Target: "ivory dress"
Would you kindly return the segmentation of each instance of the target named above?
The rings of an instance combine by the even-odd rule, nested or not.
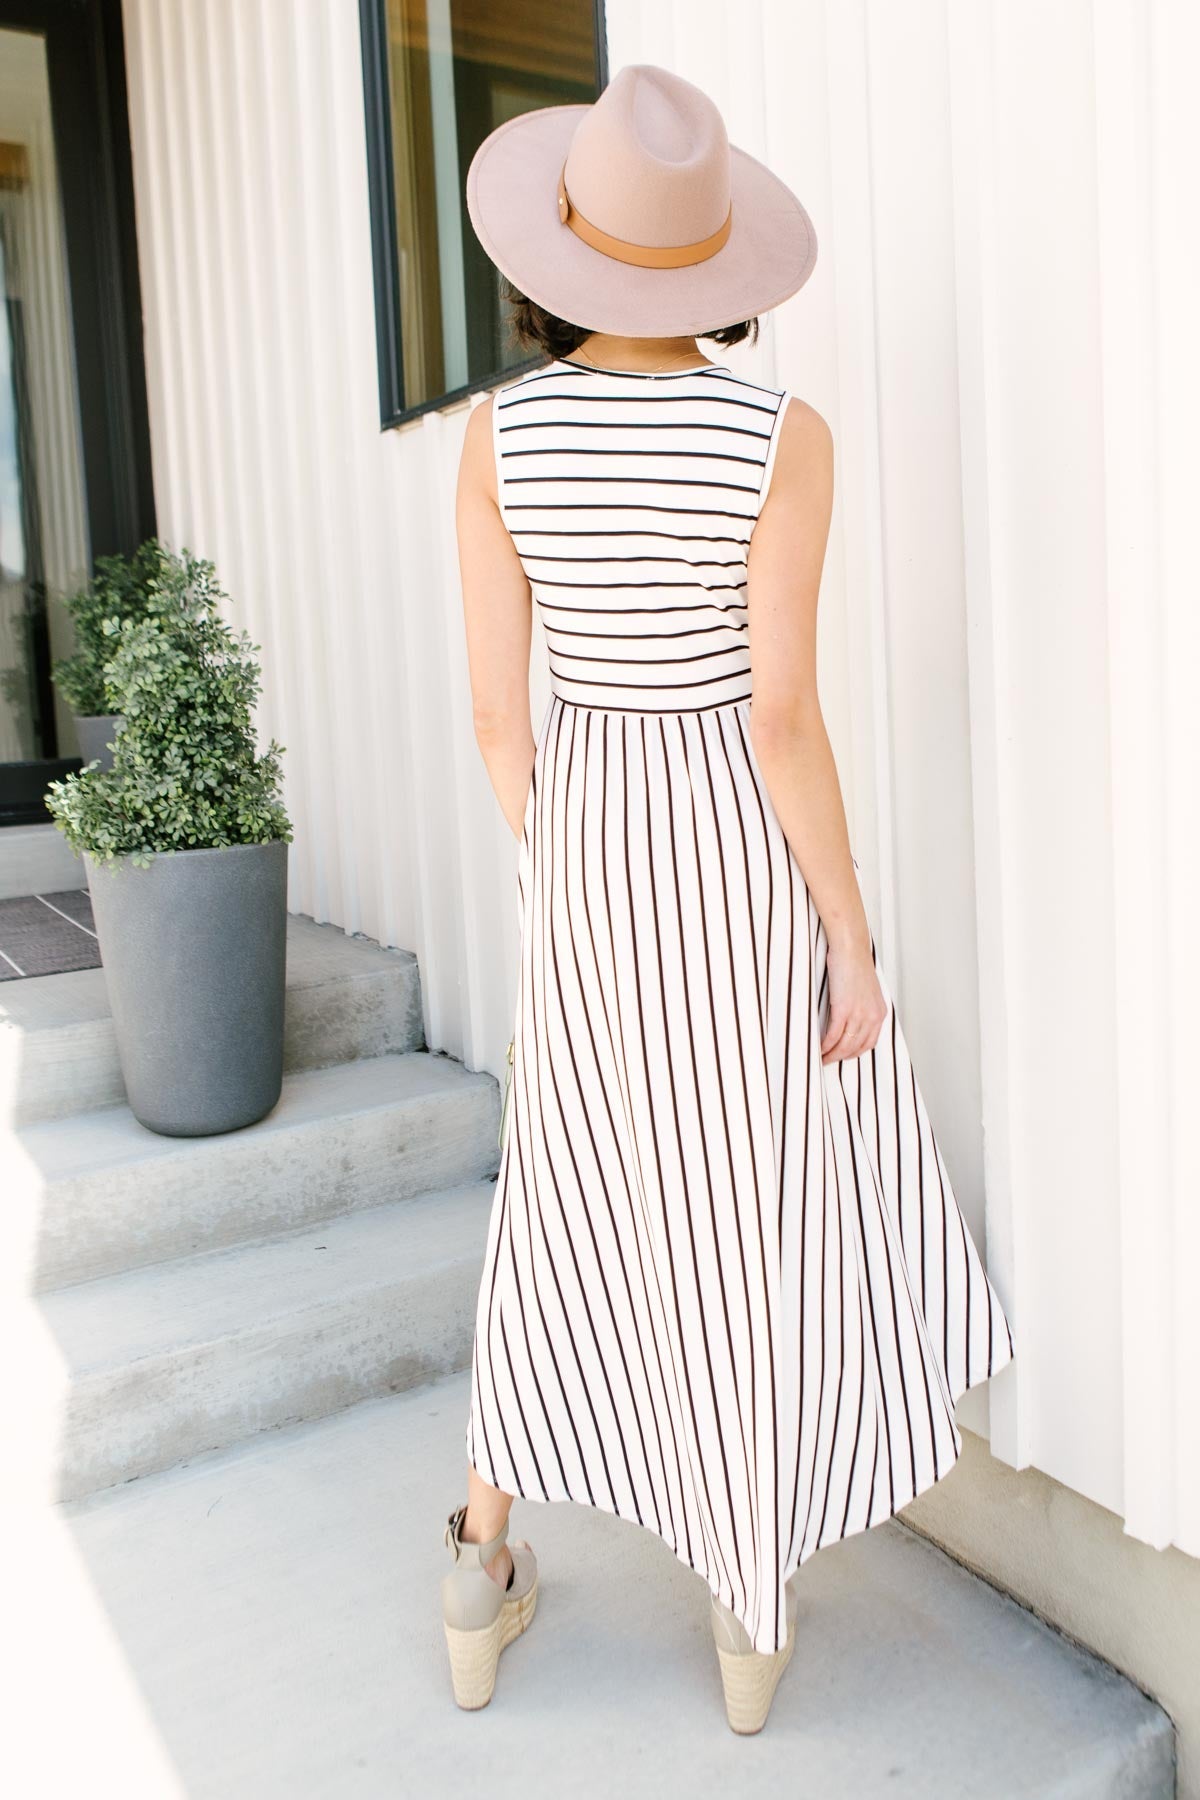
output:
[[[654,1530],[741,1620],[759,1651],[786,1640],[785,1580],[819,1548],[884,1520],[949,1471],[962,1449],[953,1403],[1013,1357],[1010,1325],[957,1205],[892,1004],[876,1046],[859,1058],[822,1065],[819,1046],[828,1018],[825,932],[771,802],[749,738],[751,679],[746,602],[748,544],[771,477],[786,394],[712,365],[680,374],[627,374],[557,360],[507,385],[492,403],[500,502],[547,632],[553,688],[540,727],[517,860],[520,961],[511,1088],[477,1310],[466,1450],[488,1483],[529,1500],[584,1502]]]

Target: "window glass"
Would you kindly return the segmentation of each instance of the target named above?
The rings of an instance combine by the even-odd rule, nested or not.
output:
[[[400,368],[405,412],[483,381],[528,358],[528,351],[512,346],[499,297],[499,278],[474,235],[465,204],[465,175],[476,148],[494,128],[517,114],[548,105],[591,102],[598,94],[595,0],[384,0],[393,182]]]
[[[45,37],[30,30],[0,30],[0,822],[15,804],[21,779],[3,767],[76,754],[75,730],[70,710],[50,682],[51,665],[72,650],[72,631],[61,601],[88,578],[90,553],[66,251],[65,228]]]

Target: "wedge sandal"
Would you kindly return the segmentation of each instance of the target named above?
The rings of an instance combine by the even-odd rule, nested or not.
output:
[[[508,1519],[493,1539],[481,1544],[462,1541],[461,1528],[467,1509],[464,1504],[449,1515],[443,1538],[454,1559],[454,1566],[441,1580],[443,1619],[455,1700],[460,1708],[472,1710],[486,1706],[492,1697],[500,1652],[527,1628],[536,1610],[538,1575],[535,1553],[523,1538],[509,1544],[513,1567],[507,1589],[502,1589],[486,1570],[507,1539]]]
[[[756,1651],[743,1625],[716,1596],[710,1594],[712,1627],[720,1669],[728,1723],[733,1731],[740,1734],[754,1734],[761,1730],[766,1721],[777,1685],[794,1652],[796,1599],[789,1591],[786,1604],[788,1627],[785,1644],[773,1653]]]

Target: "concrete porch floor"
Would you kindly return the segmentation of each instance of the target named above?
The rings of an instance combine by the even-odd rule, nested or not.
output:
[[[503,1653],[494,1701],[479,1714],[460,1714],[451,1698],[437,1599],[445,1516],[463,1495],[461,1443],[469,1380],[465,1373],[125,1485],[45,1515],[21,1560],[30,1633],[18,1719],[24,1768],[8,1792],[44,1796],[121,1794],[125,1800],[339,1800],[451,1795],[590,1797],[804,1795],[807,1800],[993,1800],[1168,1796],[1174,1792],[1172,1730],[1163,1712],[1130,1684],[895,1522],[820,1552],[794,1579],[800,1602],[797,1648],[760,1737],[736,1739],[724,1719],[704,1587],[651,1532],[580,1505],[515,1503],[512,1530],[536,1545],[542,1575],[538,1614],[529,1632]]]

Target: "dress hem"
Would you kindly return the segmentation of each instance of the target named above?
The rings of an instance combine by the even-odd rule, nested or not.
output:
[[[861,1524],[855,1525],[830,1537],[820,1538],[802,1555],[788,1565],[781,1579],[784,1586],[820,1550],[862,1534],[893,1518],[949,1475],[961,1458],[963,1443],[961,1431],[951,1411],[949,1416],[953,1434],[954,1456],[946,1466],[936,1471],[929,1480],[918,1483],[912,1492]],[[682,1548],[648,1521],[638,1520],[599,1500],[582,1499],[567,1492],[555,1493],[527,1492],[516,1485],[511,1490],[501,1485],[498,1490],[537,1505],[555,1505],[567,1503],[588,1507],[649,1531],[667,1547],[685,1567],[702,1578],[711,1594],[728,1606],[730,1601],[713,1586]],[[992,1379],[1015,1359],[1015,1350],[1010,1345],[988,1371],[969,1379],[956,1391],[951,1390],[953,1406],[969,1391]],[[474,1461],[468,1448],[467,1463],[489,1486],[494,1485],[491,1477]],[[771,1653],[782,1647],[782,1640],[753,1646],[758,1650]],[[742,1623],[749,1633],[749,1627],[743,1618]]]

